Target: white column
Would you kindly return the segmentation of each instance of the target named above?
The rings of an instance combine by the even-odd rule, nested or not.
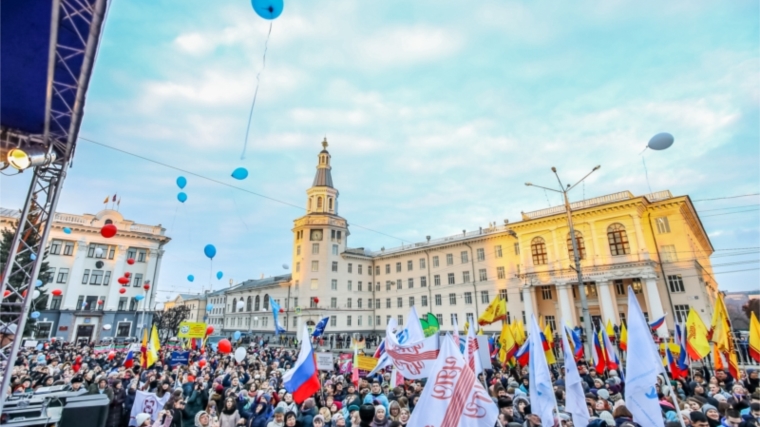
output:
[[[578,319],[575,314],[574,305],[574,300],[572,297],[572,293],[568,284],[559,284],[556,286],[558,293],[560,311],[560,317],[558,320],[561,322],[567,320],[570,324],[571,327],[577,325]]]
[[[664,312],[657,285],[656,277],[645,277],[645,291],[647,296],[649,307],[648,306],[650,322],[651,321],[658,319],[664,315]],[[666,318],[665,324],[656,330],[657,334],[661,337],[669,337],[667,320]],[[670,314],[674,316],[675,312]]]
[[[115,259],[113,265],[114,266],[108,287],[108,295],[105,302],[105,310],[112,311],[117,310],[119,299],[122,295],[118,292],[122,285],[118,283],[118,279],[124,275],[126,263],[127,246],[123,245],[117,245]]]
[[[598,297],[604,323],[605,326],[609,319],[614,324],[618,323],[617,316],[614,306],[610,289],[611,281],[606,280],[602,280],[597,283]]]
[[[532,294],[532,288],[528,287],[524,287],[521,291],[523,296],[523,302],[526,320],[528,322],[530,322],[531,315],[534,314],[534,310]]]
[[[73,262],[69,272],[69,278],[64,293],[64,297],[61,305],[61,309],[68,310],[76,309],[77,300],[80,295],[86,295],[85,285],[81,284],[84,271],[84,264],[87,257],[88,248],[88,244],[86,240],[82,239],[74,243],[76,247],[74,264]]]

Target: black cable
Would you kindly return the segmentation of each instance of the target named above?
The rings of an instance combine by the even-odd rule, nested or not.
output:
[[[739,198],[755,196],[759,196],[760,194],[760,193],[752,193],[750,194],[739,195],[714,198],[702,199],[696,200],[692,200],[692,202],[701,202],[708,201],[721,200]]]

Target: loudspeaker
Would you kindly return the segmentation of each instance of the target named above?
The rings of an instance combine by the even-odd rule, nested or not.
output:
[[[58,427],[104,427],[107,421],[109,406],[109,401],[107,395],[96,394],[92,395],[81,395],[67,398],[63,410],[62,416]]]

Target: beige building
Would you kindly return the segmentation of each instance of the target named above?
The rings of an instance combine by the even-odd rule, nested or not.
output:
[[[274,328],[267,305],[269,296],[282,302],[282,323],[292,335],[303,322],[312,324],[327,315],[330,319],[328,333],[381,333],[391,317],[403,324],[411,306],[415,306],[419,314],[434,312],[444,329],[450,329],[455,319],[462,328],[466,317],[479,315],[495,297],[507,298],[510,319],[526,320],[534,313],[556,328],[562,318],[580,325],[581,308],[564,205],[522,214],[520,222],[495,224],[455,235],[377,251],[348,247],[349,225],[338,213],[338,191],[333,184],[326,140],[318,157],[317,171],[312,187],[307,190],[307,213],[293,222],[293,274],[257,281],[249,281],[223,291],[226,301],[221,301],[225,330],[272,332]],[[683,321],[691,306],[708,322],[717,289],[709,258],[714,251],[689,196],[674,196],[668,191],[636,196],[626,191],[572,203],[572,209],[583,274],[592,320],[618,324],[626,318],[628,286],[634,290],[648,319],[655,319],[667,313],[667,328],[673,329],[675,318]],[[487,326],[484,330],[498,332],[500,325]],[[240,311],[236,301],[245,301]]]

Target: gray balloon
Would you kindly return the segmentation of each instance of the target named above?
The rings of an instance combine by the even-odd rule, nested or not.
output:
[[[670,134],[666,132],[662,132],[655,135],[649,140],[648,147],[653,150],[664,150],[670,147],[674,142],[674,137]]]

